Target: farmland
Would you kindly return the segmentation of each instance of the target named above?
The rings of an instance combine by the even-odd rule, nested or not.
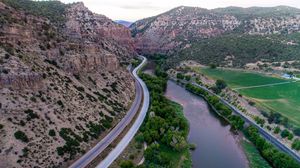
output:
[[[235,89],[241,94],[255,101],[257,105],[261,108],[265,110],[277,112],[288,118],[294,126],[300,127],[300,82],[294,82],[291,80],[283,79],[275,77],[249,72],[235,70],[219,69],[214,69],[204,68],[200,70],[202,73],[215,79],[222,79],[228,84],[230,88]],[[282,83],[284,84],[275,85],[271,86],[268,84],[274,84],[277,83]],[[260,85],[268,85],[270,86],[253,87],[251,86],[258,86]],[[290,81],[292,83],[287,83]]]

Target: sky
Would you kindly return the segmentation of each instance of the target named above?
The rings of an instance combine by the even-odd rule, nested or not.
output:
[[[300,8],[300,0],[61,0],[62,2],[67,3],[82,1],[89,9],[95,13],[102,14],[114,20],[119,20],[134,21],[148,17],[157,15],[179,6],[190,6],[206,8],[211,9],[215,8],[231,6],[246,7],[258,6],[265,7],[270,7],[274,6],[283,5]]]

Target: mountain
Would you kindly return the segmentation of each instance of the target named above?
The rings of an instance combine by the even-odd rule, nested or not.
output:
[[[1,167],[65,167],[81,154],[90,148],[93,143],[97,141],[106,134],[108,129],[112,127],[124,116],[134,97],[134,81],[126,67],[131,59],[136,54],[130,32],[126,27],[115,23],[103,15],[94,14],[85,7],[83,3],[64,4],[58,1],[0,0],[0,7],[0,115],[0,159]]]
[[[116,23],[123,25],[127,27],[131,27],[130,26],[133,22],[126,21],[122,20],[115,20]]]
[[[229,53],[230,49],[222,49],[223,43],[230,43],[230,40],[234,40],[234,42],[242,47],[243,39],[247,39],[250,44],[252,37],[263,38],[266,46],[271,45],[276,46],[280,46],[281,50],[276,53],[278,55],[284,53],[287,57],[272,59],[280,61],[291,60],[299,56],[296,51],[290,52],[286,48],[298,48],[287,44],[291,44],[297,39],[285,37],[287,35],[296,34],[300,32],[300,9],[284,6],[265,8],[258,7],[246,8],[233,7],[213,9],[211,10],[195,7],[180,6],[165,13],[152,17],[137,21],[130,26],[131,31],[135,40],[137,51],[142,54],[165,54],[171,56],[175,56],[176,60],[189,59],[191,54],[192,58],[199,61],[206,60],[205,64],[211,61],[220,64],[224,62],[227,56],[234,57],[236,61],[243,57],[241,53],[237,55],[230,55],[235,53]],[[220,48],[219,52],[210,55],[206,52],[197,50],[197,46],[205,44],[209,45],[213,49],[215,46],[210,42],[214,42],[211,38],[219,40],[218,37],[223,38],[223,42],[216,48]],[[260,57],[267,58],[271,57],[261,55],[271,55],[271,53],[257,52],[254,50],[260,44],[256,43],[255,47],[253,44],[247,49],[255,51],[254,55],[259,55],[254,59],[245,59],[237,63],[233,63],[234,66],[242,66],[249,61],[258,61]],[[183,52],[186,57],[180,58]],[[216,55],[221,58],[215,58]],[[223,36],[231,36],[226,38]],[[169,61],[174,63],[174,60]],[[296,53],[296,55],[290,55]]]

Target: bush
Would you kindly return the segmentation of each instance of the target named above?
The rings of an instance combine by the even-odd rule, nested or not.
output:
[[[220,80],[218,79],[215,84],[218,89],[222,90],[226,88],[227,86],[226,82],[224,80]]]
[[[0,125],[0,129],[3,129],[4,127],[1,123]]]
[[[290,132],[286,129],[281,132],[281,137],[284,138],[288,137],[290,134]]]
[[[196,144],[190,144],[189,147],[190,150],[195,150],[196,148]]]
[[[134,165],[132,161],[128,160],[123,160],[122,162],[121,160],[120,167],[123,168],[134,168]]]
[[[191,80],[191,76],[190,75],[186,75],[185,78],[185,80],[190,81]]]
[[[272,167],[281,168],[297,168],[300,166],[298,162],[293,159],[292,157],[287,154],[280,151],[275,147],[269,143],[263,138],[260,135],[258,131],[254,126],[251,126],[247,128],[245,132],[246,134],[257,148],[265,159],[269,162]]]
[[[276,134],[277,134],[282,130],[278,127],[279,126],[275,127],[274,132]]]
[[[26,120],[29,121],[33,119],[39,118],[39,117],[35,112],[34,114],[33,110],[29,109],[28,109],[23,112],[27,114],[27,116]]]
[[[48,133],[50,137],[51,136],[53,137],[57,135],[56,134],[55,130],[52,129],[48,131],[50,132]]]
[[[179,79],[184,79],[185,76],[181,73],[177,73],[176,77]]]
[[[299,139],[295,139],[293,143],[292,144],[292,148],[298,151],[300,150],[300,140]]]
[[[293,131],[296,136],[300,136],[300,128],[295,128]]]
[[[18,131],[14,133],[15,138],[22,141],[23,142],[27,142],[25,143],[29,142],[29,140],[25,133],[21,131]]]
[[[60,107],[61,105],[61,108],[64,108],[64,105],[62,101],[60,100],[58,100],[57,103]]]

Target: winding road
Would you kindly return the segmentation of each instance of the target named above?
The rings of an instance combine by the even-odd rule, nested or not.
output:
[[[134,69],[132,73],[135,79],[136,95],[131,107],[123,119],[97,144],[85,154],[70,166],[70,168],[84,168],[100,154],[125,130],[126,126],[130,124],[134,117],[138,112],[140,108],[142,102],[141,110],[138,116],[133,124],[129,130],[126,134],[118,144],[109,154],[96,168],[107,168],[121,153],[126,147],[132,139],[136,133],[143,122],[145,118],[149,105],[149,92],[144,82],[138,77],[137,73],[140,68],[146,63],[147,59],[142,56],[140,56],[143,60],[139,66]]]

